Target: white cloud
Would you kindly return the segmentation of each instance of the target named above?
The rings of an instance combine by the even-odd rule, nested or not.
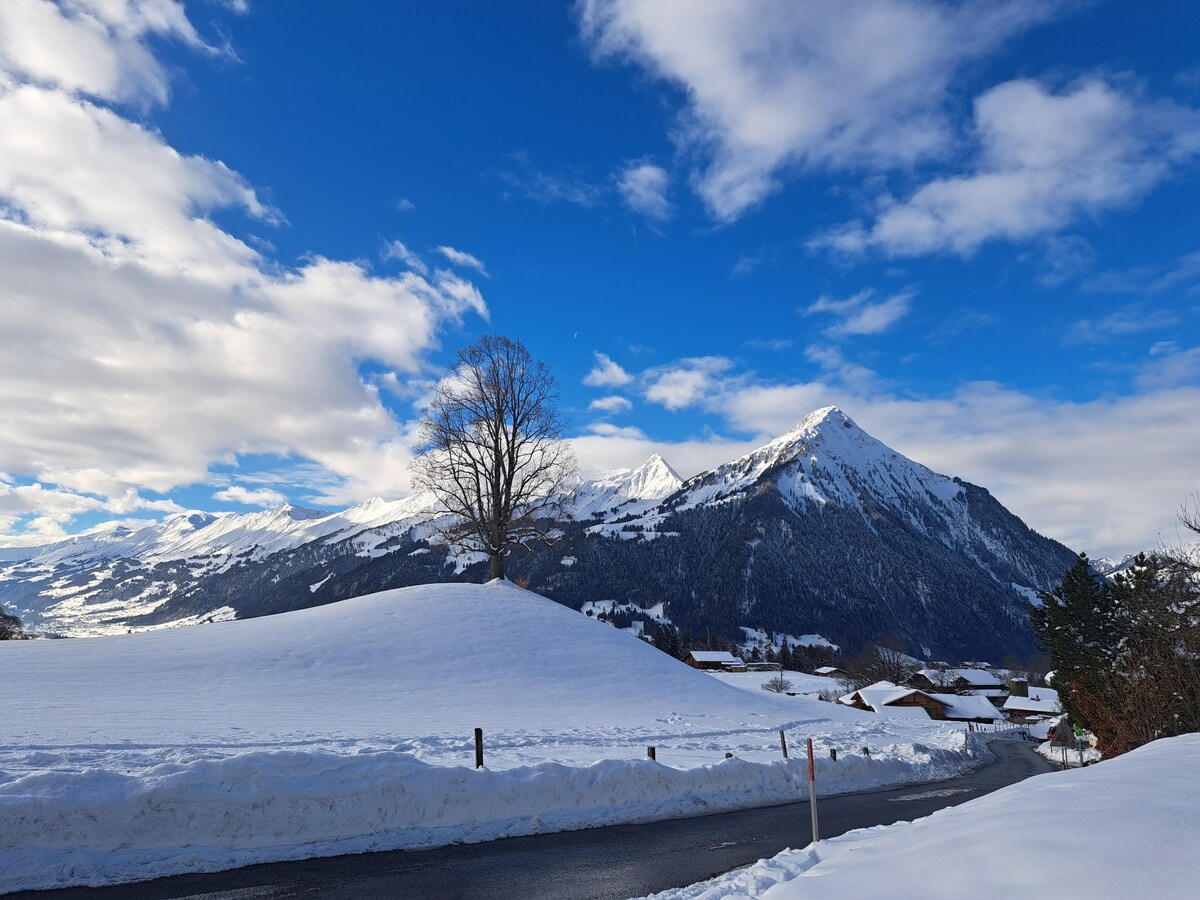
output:
[[[1200,346],[1182,350],[1170,346],[1156,345],[1151,348],[1152,359],[1144,365],[1135,378],[1135,382],[1141,390],[1165,390],[1200,383]]]
[[[198,36],[180,3],[175,0],[71,0],[55,3],[40,0],[5,0],[0,5],[0,70],[17,79],[70,93],[84,94],[104,100],[162,104],[169,96],[167,72],[144,43],[145,37],[171,37],[197,49],[212,51]]]
[[[595,387],[621,387],[630,383],[633,379],[631,375],[604,353],[594,352],[596,364],[583,380],[584,385]]]
[[[1076,235],[1057,236],[1053,235],[1046,239],[1043,254],[1043,265],[1037,276],[1038,282],[1050,288],[1067,282],[1079,276],[1091,268],[1097,257],[1095,248],[1085,239]]]
[[[646,441],[647,437],[641,429],[631,426],[619,426],[606,422],[594,422],[587,426],[588,431],[596,435],[611,438],[620,438],[626,440]]]
[[[586,208],[598,206],[605,192],[603,188],[589,182],[574,172],[546,173],[536,168],[526,154],[518,153],[511,156],[518,168],[502,172],[501,177],[504,182],[525,196],[542,205],[548,205],[562,202]]]
[[[486,277],[488,276],[484,263],[476,257],[469,253],[461,251],[449,246],[442,245],[437,248],[438,252],[442,254],[448,261],[457,266],[473,269]]]
[[[945,152],[954,136],[943,110],[952,78],[965,62],[985,57],[1000,43],[1057,13],[1063,3],[1012,0],[990,3],[922,3],[911,0],[847,0],[837,3],[798,3],[791,0],[581,0],[581,31],[598,58],[613,57],[631,62],[681,89],[687,101],[675,135],[682,145],[705,160],[695,179],[697,189],[715,219],[732,221],[776,189],[787,168],[814,170],[905,167]]]
[[[654,221],[663,222],[670,218],[673,209],[667,195],[670,184],[670,175],[661,167],[644,161],[628,163],[617,176],[618,189],[627,207],[636,212]]]
[[[266,488],[251,490],[238,485],[234,485],[212,494],[215,500],[255,507],[268,508],[278,506],[286,503],[286,497],[278,491]]]
[[[1141,304],[1133,304],[1113,311],[1098,319],[1080,320],[1072,324],[1063,338],[1063,344],[1102,344],[1120,337],[1147,331],[1169,328],[1179,323],[1178,314],[1166,309],[1148,310]]]
[[[394,277],[376,277],[361,264],[311,256],[297,268],[282,267],[215,223],[209,214],[234,207],[269,224],[279,218],[240,175],[221,162],[180,154],[155,131],[96,101],[129,98],[134,83],[143,98],[166,99],[166,80],[143,41],[146,35],[189,34],[175,18],[177,3],[98,1],[54,8],[68,37],[81,32],[110,52],[74,59],[49,43],[56,32],[22,31],[19,59],[6,49],[0,59],[0,295],[4,297],[4,353],[0,355],[0,403],[5,419],[0,468],[25,480],[53,486],[39,518],[31,509],[0,520],[0,530],[54,528],[82,510],[166,509],[170,501],[141,501],[138,491],[163,491],[206,480],[211,466],[254,453],[312,462],[325,476],[330,501],[405,490],[411,434],[381,403],[377,385],[390,374],[402,379],[425,378],[442,329],[470,314],[487,315],[478,287],[452,273],[418,268]],[[0,17],[30,13],[30,3],[0,4]],[[358,367],[370,362],[374,378],[364,381]],[[126,73],[129,65],[145,76],[139,81]]]
[[[816,238],[810,245],[853,254],[875,249],[897,257],[950,251],[967,257],[989,240],[1019,241],[1059,231],[1081,218],[1132,205],[1170,175],[1178,165],[1200,153],[1200,112],[1164,102],[1147,104],[1135,92],[1125,91],[1092,77],[1056,94],[1033,80],[1015,80],[996,86],[975,101],[975,133],[980,147],[972,174],[934,179],[900,202],[885,197],[873,223],[850,222]]]
[[[648,370],[642,375],[646,383],[645,394],[647,399],[673,411],[698,404],[726,388],[724,376],[733,366],[732,359],[716,356],[681,359],[667,365]]]
[[[409,248],[401,240],[392,240],[384,249],[383,256],[384,260],[394,260],[398,261],[411,270],[421,275],[428,275],[429,267],[420,256]]]
[[[588,407],[589,410],[609,414],[617,414],[629,411],[632,407],[632,403],[627,398],[617,395],[612,395],[593,400]]]
[[[824,296],[808,306],[804,311],[806,315],[829,313],[839,317],[840,321],[824,331],[827,336],[834,338],[856,335],[872,335],[884,332],[908,313],[913,296],[913,292],[900,292],[878,302],[871,302],[874,291],[866,290],[844,300],[837,300]]]

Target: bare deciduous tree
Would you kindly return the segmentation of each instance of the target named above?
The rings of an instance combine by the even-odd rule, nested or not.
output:
[[[913,658],[906,653],[907,645],[899,636],[892,635],[882,640],[868,641],[859,656],[849,663],[849,669],[851,676],[852,690],[883,680],[889,681],[895,684],[903,684],[919,667]]]
[[[450,375],[439,383],[422,421],[422,441],[414,466],[414,482],[434,495],[444,516],[437,524],[446,540],[458,548],[486,553],[490,560],[490,578],[504,578],[506,556],[516,547],[552,537],[555,519],[561,519],[569,481],[576,471],[573,455],[561,437],[562,425],[557,412],[558,384],[545,364],[533,358],[521,341],[487,334],[459,352]]]

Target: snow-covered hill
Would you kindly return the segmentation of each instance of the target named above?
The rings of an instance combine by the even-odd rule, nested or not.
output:
[[[6,704],[6,733],[19,744],[68,745],[91,733],[99,743],[174,744],[196,740],[207,742],[305,743],[311,734],[354,739],[369,737],[388,744],[421,739],[421,758],[461,758],[462,741],[478,726],[490,733],[591,731],[589,756],[611,741],[613,722],[654,723],[677,714],[703,714],[711,726],[737,731],[764,715],[787,720],[797,708],[764,695],[749,703],[743,695],[631,637],[508,582],[484,584],[436,584],[390,591],[276,616],[101,639],[21,642],[3,647],[0,672],[12,702]],[[805,712],[848,722],[839,709],[825,703]],[[507,762],[530,761],[518,747],[502,751]]]
[[[782,801],[801,789],[802,763],[780,759],[778,729],[818,742],[823,793],[941,777],[973,764],[959,725],[899,722],[813,700],[741,690],[684,665],[638,640],[504,581],[486,585],[438,584],[391,591],[269,617],[140,634],[64,641],[8,642],[0,648],[0,682],[5,685],[4,739],[0,751],[0,890],[102,883],[308,856],[450,843],[705,812]],[[474,770],[472,733],[484,729],[486,769]],[[827,747],[841,747],[838,763],[828,760]],[[657,746],[658,762],[646,760],[646,746]]]

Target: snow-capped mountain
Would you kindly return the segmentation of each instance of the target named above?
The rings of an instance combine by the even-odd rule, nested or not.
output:
[[[575,492],[572,507],[572,516],[578,520],[606,519],[644,512],[677,491],[683,484],[682,479],[657,452],[640,466],[632,469],[621,469],[581,483]]]
[[[377,497],[335,513],[287,504],[248,514],[181,513],[135,530],[119,524],[104,524],[76,537],[40,547],[0,550],[0,604],[16,609],[28,625],[71,635],[127,632],[134,620],[154,613],[177,593],[207,577],[246,569],[275,555],[309,545],[331,547],[366,560],[395,552],[398,538],[421,539],[431,534],[424,526],[433,515],[434,499],[426,493],[391,502]],[[577,484],[572,508],[574,517],[589,520],[646,509],[677,489],[682,480],[657,453],[638,468],[617,470]],[[206,611],[223,617],[232,606]],[[190,623],[205,611],[177,619]]]
[[[673,499],[672,507],[680,510],[742,498],[768,480],[777,484],[789,505],[830,502],[863,510],[866,497],[882,502],[904,504],[914,497],[946,503],[963,494],[962,485],[902,456],[863,431],[838,407],[828,407],[811,413],[789,432],[742,457],[689,480],[678,498]]]
[[[657,454],[640,466],[581,481],[574,493],[574,520],[559,543],[509,558],[510,576],[571,607],[618,602],[656,609],[682,630],[739,635],[743,628],[819,636],[846,649],[893,633],[906,639],[916,655],[995,656],[1032,650],[1025,606],[1037,591],[1053,588],[1074,559],[1070,550],[1030,530],[982,488],[932,471],[881,444],[835,407],[813,412],[787,433],[749,454],[685,481]],[[68,634],[95,634],[278,612],[417,583],[486,577],[430,541],[428,497],[395,501],[373,500],[334,514],[286,506],[251,514],[184,514],[136,531],[110,528],[0,560],[0,604],[15,610],[31,627]]]

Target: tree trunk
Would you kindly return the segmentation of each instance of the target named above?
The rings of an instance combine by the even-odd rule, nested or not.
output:
[[[499,553],[495,553],[490,556],[490,572],[489,579],[505,579],[505,559],[503,554]]]

